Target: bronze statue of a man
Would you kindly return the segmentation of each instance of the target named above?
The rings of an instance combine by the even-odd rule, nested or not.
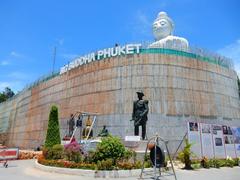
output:
[[[139,92],[136,92],[138,96],[138,100],[134,101],[133,106],[132,120],[134,121],[134,133],[136,136],[139,135],[139,126],[142,126],[142,140],[144,140],[146,135],[146,123],[148,119],[147,115],[149,110],[148,104],[148,100],[143,100],[144,93],[141,91],[137,91]]]

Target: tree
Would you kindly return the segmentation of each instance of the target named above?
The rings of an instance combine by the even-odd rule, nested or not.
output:
[[[59,144],[61,143],[60,134],[59,126],[58,115],[58,109],[54,104],[51,108],[51,110],[49,116],[48,126],[46,138],[45,143],[45,147],[48,148],[52,148],[54,145]]]
[[[16,94],[8,87],[6,87],[3,93],[7,98],[7,99],[10,98]]]
[[[0,93],[0,103],[6,101],[7,99],[8,98],[4,95],[6,94]]]
[[[8,87],[6,87],[4,91],[1,93],[0,94],[0,103],[5,101],[15,95],[15,93]]]
[[[194,169],[191,166],[192,162],[191,161],[191,156],[193,156],[194,155],[192,151],[191,150],[192,144],[189,143],[187,139],[185,139],[185,146],[182,152],[179,153],[178,157],[182,163],[186,164],[185,165],[184,169],[188,169],[189,170]]]

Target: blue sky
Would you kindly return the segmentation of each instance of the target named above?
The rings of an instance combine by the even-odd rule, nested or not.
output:
[[[0,2],[0,91],[2,91],[7,85],[16,92],[20,90],[25,86],[40,77],[52,71],[53,47],[57,47],[55,70],[59,70],[59,68],[77,56],[108,47],[112,47],[115,43],[122,44],[137,42],[153,41],[151,26],[159,11],[166,11],[173,20],[175,24],[175,28],[174,35],[184,37],[188,39],[190,45],[205,48],[217,52],[234,59],[236,70],[240,73],[240,1],[236,0],[203,0],[199,1],[193,0],[92,0],[85,1],[69,0],[43,0],[39,1],[29,0],[4,0]]]

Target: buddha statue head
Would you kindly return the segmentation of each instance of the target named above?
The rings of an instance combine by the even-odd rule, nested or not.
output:
[[[156,40],[160,40],[172,34],[174,28],[174,24],[170,17],[169,18],[166,12],[160,12],[157,17],[153,23],[152,29],[153,27],[153,32],[155,39]]]

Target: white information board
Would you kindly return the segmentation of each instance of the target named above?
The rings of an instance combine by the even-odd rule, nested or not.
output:
[[[201,146],[200,132],[199,123],[193,122],[188,122],[188,139],[189,143],[193,144],[192,145],[191,150],[195,154],[196,158],[200,158],[202,157]]]
[[[187,126],[188,130],[188,137],[189,143],[193,144],[192,145],[191,150],[196,156],[196,158],[201,158],[205,156],[205,157],[210,158],[219,158],[224,159],[228,156],[232,158],[240,157],[240,127],[232,127],[224,125],[218,125],[202,123],[192,122],[188,122]]]
[[[236,153],[234,143],[234,139],[231,127],[227,126],[222,126],[223,132],[223,137],[225,146],[226,156],[233,157],[231,158],[236,158]]]
[[[226,158],[225,149],[224,143],[223,141],[223,137],[222,126],[220,125],[212,125],[212,131],[213,139],[213,143],[215,158]]]
[[[201,123],[200,126],[201,132],[202,148],[202,156],[204,156],[210,158],[214,158],[213,140],[212,133],[212,129],[210,124],[205,124]]]
[[[232,127],[233,136],[234,136],[235,149],[237,157],[240,157],[240,127]]]

